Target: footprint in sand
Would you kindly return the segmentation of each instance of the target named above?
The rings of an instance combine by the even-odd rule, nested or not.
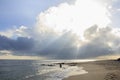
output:
[[[113,73],[108,73],[105,77],[104,79],[107,80],[119,80],[117,75]]]

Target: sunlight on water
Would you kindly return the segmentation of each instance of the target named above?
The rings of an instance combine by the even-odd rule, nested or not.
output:
[[[3,80],[19,80],[17,79],[22,80],[61,80],[70,76],[77,75],[85,74],[88,73],[88,72],[84,70],[82,66],[79,67],[75,65],[73,66],[69,65],[66,63],[77,62],[84,62],[80,60],[47,60],[43,61],[37,60],[0,60],[0,79]],[[63,64],[61,69],[59,63],[63,63],[63,62],[67,64],[64,64]]]

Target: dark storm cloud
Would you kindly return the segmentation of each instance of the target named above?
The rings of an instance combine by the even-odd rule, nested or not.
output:
[[[16,39],[11,39],[4,36],[1,36],[0,34],[0,50],[7,50],[20,51],[24,51],[32,49],[34,45],[34,40],[29,38],[23,37],[19,37],[15,40]]]
[[[80,46],[79,53],[80,53],[79,56],[78,54],[79,58],[92,58],[100,56],[112,54],[113,53],[112,48],[111,48],[107,45],[106,45],[103,43],[93,42],[89,42],[91,43],[86,44],[81,47]]]

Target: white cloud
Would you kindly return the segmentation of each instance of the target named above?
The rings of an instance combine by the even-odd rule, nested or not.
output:
[[[0,35],[2,35],[10,38],[11,37],[14,35],[15,31],[15,29],[9,29],[5,31],[0,31]]]
[[[25,26],[21,26],[17,28],[15,27],[11,28],[13,29],[8,29],[4,31],[0,31],[0,35],[6,36],[6,37],[10,38],[23,37],[30,37],[29,32],[27,32],[31,29],[27,29],[29,28]]]
[[[0,55],[11,55],[12,53],[12,51],[8,50],[0,50]]]
[[[82,37],[85,30],[86,29],[95,24],[96,24],[101,27],[106,27],[110,22],[110,12],[108,10],[108,5],[104,5],[100,4],[101,3],[94,0],[76,0],[74,4],[63,3],[55,7],[51,7],[47,10],[39,14],[38,18],[37,27],[38,30],[42,28],[42,30],[44,25],[44,29],[52,29],[58,33],[59,32],[67,31],[71,31]]]
[[[28,30],[29,32],[30,30],[31,29],[25,26],[20,26],[20,27],[16,29],[14,34],[16,35],[14,36],[21,37],[30,37]]]

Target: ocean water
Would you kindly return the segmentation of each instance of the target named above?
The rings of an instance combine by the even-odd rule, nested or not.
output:
[[[70,76],[75,75],[85,74],[89,72],[86,71],[82,69],[84,68],[82,66],[80,67],[75,66],[63,65],[63,66],[61,69],[58,64],[52,64],[55,63],[66,62],[66,63],[71,61],[59,61],[61,60],[55,61],[57,60],[53,61],[48,61],[50,60],[46,61],[32,60],[0,60],[0,80],[61,80]]]

